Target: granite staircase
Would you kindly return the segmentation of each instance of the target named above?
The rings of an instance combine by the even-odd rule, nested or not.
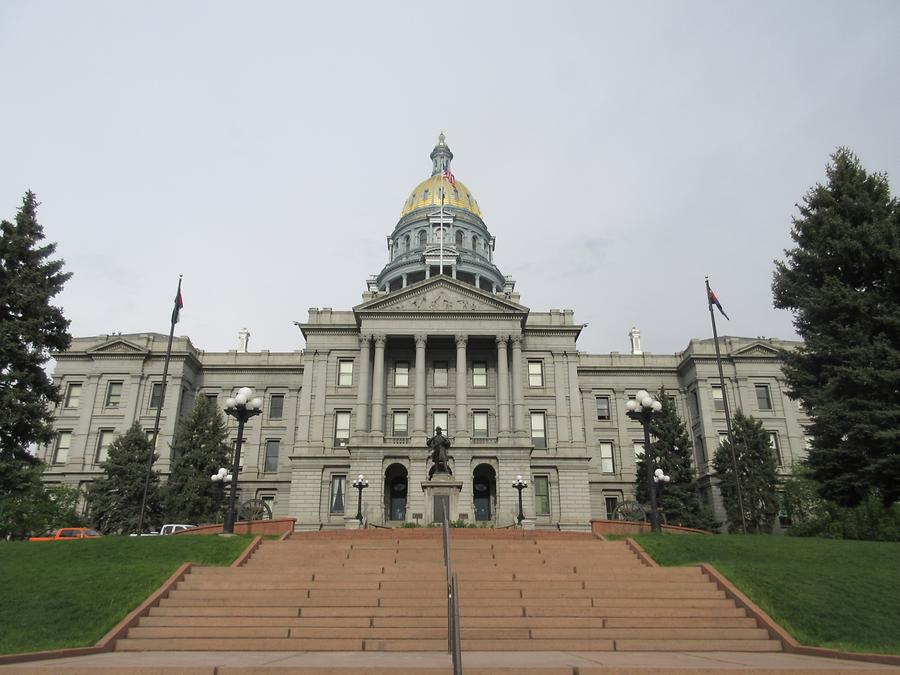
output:
[[[303,533],[285,541],[264,541],[244,566],[236,568],[196,567],[116,645],[116,650],[293,651],[445,651],[447,647],[446,575],[439,528]],[[460,584],[461,643],[463,651],[781,651],[781,646],[697,568],[659,568],[646,566],[624,542],[599,540],[588,534],[459,529],[451,531],[452,565]]]

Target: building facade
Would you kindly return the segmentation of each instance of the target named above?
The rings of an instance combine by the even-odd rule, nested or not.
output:
[[[252,386],[264,400],[263,413],[245,428],[240,481],[242,499],[259,498],[269,503],[275,515],[296,517],[298,530],[346,526],[356,514],[356,494],[350,484],[361,473],[369,480],[362,510],[370,523],[397,526],[429,519],[427,438],[440,426],[452,441],[450,462],[458,491],[453,517],[502,527],[515,522],[519,498],[511,483],[520,475],[528,479],[523,511],[534,527],[587,530],[591,519],[610,517],[617,504],[634,497],[636,453],[642,452],[642,428],[625,416],[625,401],[638,390],[665,387],[692,434],[695,462],[708,501],[722,514],[709,462],[725,431],[724,400],[763,421],[780,467],[785,470],[806,453],[805,416],[783,390],[777,351],[797,344],[772,339],[720,338],[727,391],[720,389],[713,340],[691,340],[685,350],[672,356],[642,353],[639,332],[632,328],[630,354],[584,354],[576,349],[581,327],[570,310],[531,311],[522,301],[512,280],[493,264],[495,242],[469,189],[449,173],[452,155],[442,134],[431,155],[433,173],[412,191],[387,242],[388,260],[380,274],[368,278],[361,304],[347,311],[313,307],[300,328],[306,347],[293,352],[249,351],[248,334],[242,331],[238,350],[215,354],[196,349],[186,336],[174,340],[165,398],[160,391],[167,336],[150,333],[75,338],[68,352],[54,354],[63,401],[55,411],[56,440],[39,451],[49,466],[46,480],[84,487],[98,475],[110,442],[137,420],[150,431],[162,401],[157,470],[169,474],[175,425],[200,395],[220,406],[241,386]]]

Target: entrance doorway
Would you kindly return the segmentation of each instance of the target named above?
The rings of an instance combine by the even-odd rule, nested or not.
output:
[[[473,470],[473,496],[475,520],[480,522],[493,521],[496,502],[496,473],[494,468],[487,464],[480,464]]]
[[[408,471],[402,464],[392,464],[385,470],[384,489],[384,504],[386,520],[393,521],[406,521],[407,496],[408,490]]]

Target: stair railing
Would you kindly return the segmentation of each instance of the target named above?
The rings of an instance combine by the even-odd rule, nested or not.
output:
[[[444,561],[447,575],[448,611],[448,651],[451,655],[454,675],[462,675],[459,609],[459,594],[458,579],[456,575],[452,574],[448,517],[447,510],[443,508],[442,519],[442,530]]]

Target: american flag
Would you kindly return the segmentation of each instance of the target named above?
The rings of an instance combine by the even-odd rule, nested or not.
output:
[[[451,185],[455,187],[455,177],[449,169],[444,169],[441,174],[442,178],[448,181]]]

